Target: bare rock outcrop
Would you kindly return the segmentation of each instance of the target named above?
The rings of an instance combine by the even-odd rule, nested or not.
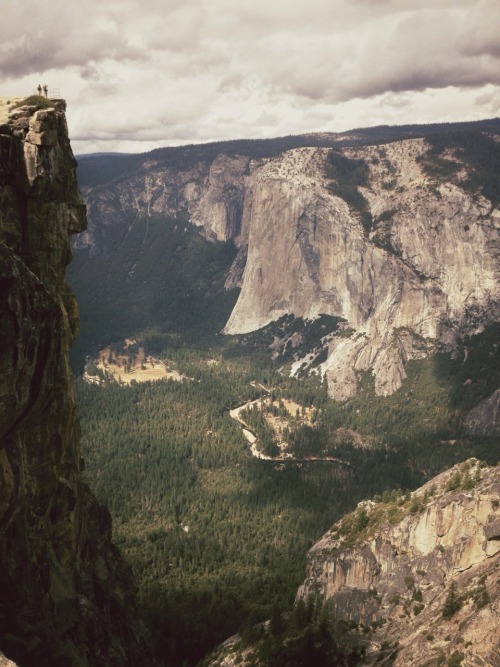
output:
[[[85,229],[86,211],[74,177],[76,165],[69,143],[63,102],[55,102],[53,108],[19,107],[0,128],[0,551],[0,648],[20,665],[122,665],[140,653],[142,629],[136,618],[132,581],[118,551],[111,544],[110,514],[98,504],[80,479],[79,431],[67,353],[78,328],[78,313],[75,300],[65,281],[65,268],[71,257],[70,235]]]
[[[356,511],[336,524],[309,552],[307,577],[297,596],[318,595],[325,599],[336,617],[356,624],[361,638],[369,639],[366,665],[390,656],[395,666],[439,665],[443,655],[449,656],[456,652],[462,655],[462,667],[500,664],[500,644],[497,633],[500,616],[500,469],[484,467],[472,459],[438,476],[408,497],[402,496],[377,502],[368,501],[360,504]]]
[[[191,200],[191,221],[202,228],[212,237],[221,242],[232,238],[238,243],[242,236],[248,236],[248,215],[249,203],[247,199],[249,192],[249,187],[248,183],[252,183],[251,172],[255,169],[248,157],[220,155],[210,164],[207,186],[198,200]]]
[[[0,652],[0,667],[17,667],[15,663],[8,659]]]
[[[500,388],[490,396],[481,402],[467,414],[465,421],[465,427],[468,433],[472,435],[492,436],[496,436],[500,435]]]

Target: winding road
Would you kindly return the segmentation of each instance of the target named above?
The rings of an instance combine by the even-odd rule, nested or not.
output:
[[[238,422],[242,429],[243,434],[249,445],[250,451],[255,458],[269,461],[302,463],[307,462],[332,462],[352,468],[354,467],[348,462],[332,456],[297,458],[285,451],[282,446],[280,455],[274,457],[268,456],[262,453],[258,447],[258,437],[251,427],[244,420],[240,415],[245,410],[261,403],[262,397],[259,398],[248,401],[241,405],[229,410],[230,417]],[[251,382],[250,384],[255,387],[263,390],[268,397],[271,391],[259,383]]]

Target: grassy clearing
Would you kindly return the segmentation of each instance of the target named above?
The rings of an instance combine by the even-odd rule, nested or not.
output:
[[[64,100],[48,98],[41,96],[35,95],[31,95],[14,103],[11,108],[13,109],[18,108],[24,106],[34,106],[39,109],[52,108],[57,104],[61,103],[65,104]]]

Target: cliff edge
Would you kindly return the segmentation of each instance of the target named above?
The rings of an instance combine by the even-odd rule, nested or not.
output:
[[[17,106],[0,117],[0,599],[0,650],[20,665],[51,665],[94,666],[132,664],[134,657],[144,654],[140,645],[143,632],[136,619],[132,584],[127,568],[111,542],[111,519],[80,480],[79,431],[67,353],[78,329],[78,309],[73,295],[65,282],[65,268],[71,258],[70,235],[85,229],[87,213],[76,184],[76,164],[69,142],[63,101],[40,100],[40,104]]]

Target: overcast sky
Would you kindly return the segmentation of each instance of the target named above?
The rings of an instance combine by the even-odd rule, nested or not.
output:
[[[30,95],[40,83],[59,90],[68,103],[68,120],[74,153],[113,151],[140,152],[161,146],[245,137],[258,138],[317,131],[338,131],[381,124],[421,123],[481,119],[500,115],[500,1],[491,0],[2,0],[0,31],[0,95]]]

